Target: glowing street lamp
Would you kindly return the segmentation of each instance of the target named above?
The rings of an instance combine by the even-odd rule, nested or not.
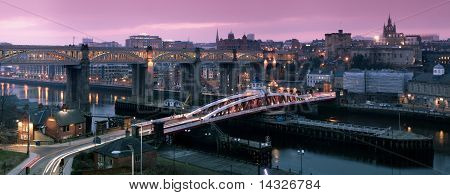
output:
[[[300,174],[303,175],[303,159],[302,161],[303,158],[303,154],[304,156],[305,152],[302,148],[301,150],[297,150],[298,155],[300,155],[300,162],[301,160],[300,164],[301,162],[300,166],[301,166],[300,170]]]

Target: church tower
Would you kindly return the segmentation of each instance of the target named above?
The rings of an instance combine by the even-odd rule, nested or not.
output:
[[[219,39],[219,35],[218,30],[217,28],[216,37],[216,44],[218,44],[220,40]]]

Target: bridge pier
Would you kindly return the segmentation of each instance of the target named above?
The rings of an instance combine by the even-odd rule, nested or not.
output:
[[[197,47],[196,51],[196,59],[194,63],[181,63],[180,65],[181,79],[181,101],[184,102],[189,105],[194,106],[200,106],[200,102],[201,90],[202,88],[200,79],[201,75],[200,51]]]
[[[146,64],[131,64],[132,70],[132,100],[136,102],[137,105],[148,104],[153,102],[153,90],[154,86],[153,79],[154,68],[153,57],[153,51],[151,47],[146,48],[147,55]]]
[[[88,54],[89,54],[89,49],[87,45],[82,45],[81,50],[82,54],[82,58],[80,62],[80,65],[76,66],[66,66],[66,73],[67,77],[65,93],[66,95],[65,99],[65,104],[71,108],[76,108],[80,109],[85,112],[90,112],[90,106],[88,98],[89,94],[89,79],[88,81],[89,73],[89,68],[90,62]]]
[[[220,76],[219,78],[220,82],[219,93],[223,95],[228,95],[236,93],[238,91],[239,75],[239,69],[237,64],[235,63],[222,63],[220,64],[219,65],[219,72]]]
[[[146,100],[146,90],[150,89],[146,89],[147,71],[147,66],[144,64],[133,64],[131,65],[132,69],[132,98],[138,105],[142,104],[146,104],[149,100]]]

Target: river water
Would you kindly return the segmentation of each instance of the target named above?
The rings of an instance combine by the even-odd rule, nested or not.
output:
[[[349,147],[343,147],[318,142],[310,143],[306,140],[299,140],[298,143],[292,143],[286,144],[284,138],[272,138],[277,140],[273,140],[272,163],[272,167],[278,167],[285,170],[290,170],[295,173],[299,173],[302,168],[302,174],[414,174],[450,174],[450,141],[449,137],[450,127],[443,124],[420,121],[410,121],[405,119],[400,121],[402,129],[434,138],[434,152],[427,163],[422,163],[413,159],[399,155],[394,155],[396,162],[391,162],[391,155],[380,155],[355,148]],[[8,83],[1,83],[1,95],[10,94],[14,94],[23,99],[28,99],[32,102],[41,103],[45,105],[52,105],[61,104],[64,100],[64,88],[56,87],[36,86]],[[388,127],[399,127],[399,121],[397,117],[390,117],[332,112],[326,112],[312,118],[323,120],[352,123],[369,126]],[[119,99],[127,99],[130,93],[109,91],[94,91],[90,92],[91,111],[93,115],[104,116],[114,116],[114,102]],[[265,137],[265,131],[254,131],[259,133],[258,137]],[[301,155],[297,152],[303,150],[305,154]]]

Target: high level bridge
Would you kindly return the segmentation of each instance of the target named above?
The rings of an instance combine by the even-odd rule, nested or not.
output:
[[[132,99],[138,104],[147,104],[152,103],[154,84],[154,66],[158,63],[177,63],[181,69],[181,99],[189,100],[188,104],[198,106],[198,102],[201,91],[201,80],[200,67],[205,64],[215,64],[219,66],[220,93],[226,95],[238,93],[238,71],[243,67],[251,69],[252,78],[257,78],[262,81],[270,81],[274,79],[274,75],[286,75],[286,69],[293,69],[294,73],[298,58],[297,54],[281,51],[262,51],[214,50],[188,49],[170,49],[132,48],[119,47],[113,48],[88,47],[87,45],[77,46],[39,46],[17,45],[1,45],[0,50],[0,65],[47,65],[51,67],[57,65],[66,67],[67,81],[64,101],[70,106],[75,107],[80,106],[88,110],[89,106],[88,100],[89,82],[89,64],[129,64],[132,68]],[[55,74],[49,71],[50,80]]]

